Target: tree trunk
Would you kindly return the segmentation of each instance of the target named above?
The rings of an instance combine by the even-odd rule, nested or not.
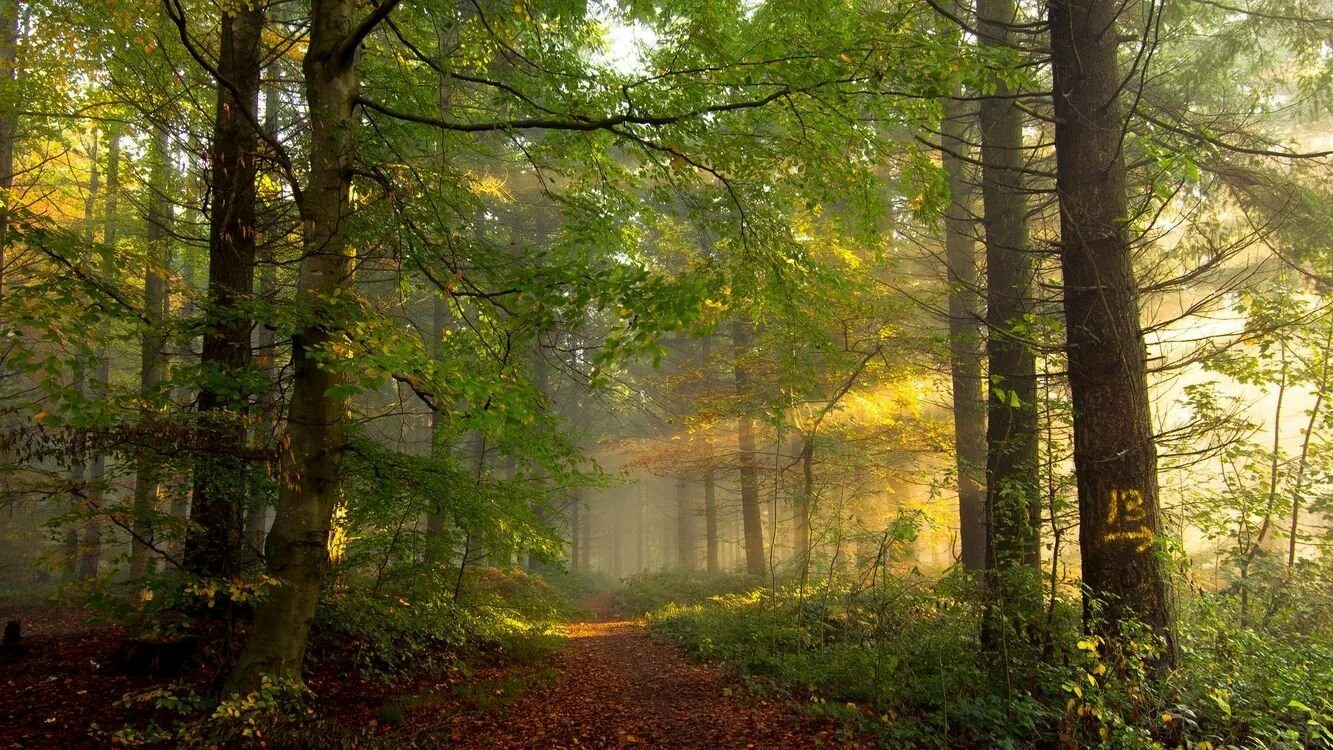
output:
[[[167,378],[166,336],[164,327],[168,316],[168,294],[166,273],[170,263],[168,224],[171,220],[169,146],[169,134],[164,128],[155,132],[149,153],[150,171],[145,239],[148,251],[144,272],[144,323],[141,337],[140,390],[144,424],[149,425],[160,397],[159,390]],[[157,511],[162,495],[161,479],[155,454],[145,447],[136,456],[131,552],[129,574],[132,580],[140,579],[148,572],[153,534],[152,515]]]
[[[88,480],[90,466],[85,445],[81,445],[75,456],[71,473],[72,485],[77,488],[76,503],[90,516],[85,519],[82,529],[70,529],[65,535],[65,548],[66,580],[82,577],[90,577],[89,562],[96,563],[95,558],[87,558],[85,554],[85,543],[90,537],[95,540],[101,536],[96,519],[90,515],[97,510],[92,506]],[[84,213],[84,233],[86,245],[90,248],[94,247],[96,236],[94,224],[96,201],[101,189],[101,176],[99,163],[98,134],[94,132],[89,154],[90,168],[88,192],[85,200]],[[97,365],[91,358],[82,354],[76,359],[74,389],[81,397],[88,394],[88,369]]]
[[[581,509],[582,499],[582,493],[577,490],[571,498],[569,517],[570,539],[569,564],[570,569],[574,571],[581,570],[582,541],[581,537],[582,529]]]
[[[983,570],[986,562],[985,468],[987,459],[986,440],[986,417],[982,385],[981,332],[981,298],[978,292],[978,273],[970,205],[971,189],[966,178],[963,157],[966,151],[964,107],[956,99],[945,99],[944,106],[942,163],[947,174],[952,199],[945,215],[945,246],[949,291],[948,299],[955,453],[958,491],[961,561],[964,568],[976,572]]]
[[[590,506],[584,502],[582,496],[579,497],[582,504],[581,520],[582,518],[581,551],[580,549],[581,557],[579,568],[584,571],[591,571],[592,520],[592,514]]]
[[[677,477],[675,483],[677,526],[677,558],[681,566],[687,570],[693,570],[697,569],[695,522],[695,509],[690,502],[688,481],[682,477]]]
[[[1126,223],[1129,219],[1122,148],[1124,125],[1117,97],[1122,81],[1118,70],[1115,16],[1121,5],[1085,0],[1052,0],[1049,6],[1056,122],[1055,133],[1069,377],[1073,403],[1074,459],[1078,489],[1083,580],[1090,595],[1101,603],[1100,618],[1091,624],[1114,638],[1122,621],[1135,617],[1150,626],[1167,644],[1158,665],[1171,666],[1175,655],[1172,611],[1166,574],[1157,540],[1160,530],[1156,460],[1146,380],[1146,360]]]
[[[11,205],[10,191],[14,180],[14,155],[17,132],[17,93],[14,89],[18,79],[19,0],[0,0],[0,102],[4,102],[0,109],[0,298],[3,298],[6,270],[9,259],[7,255],[8,243],[6,238],[8,227],[8,215]]]
[[[741,321],[735,321],[731,325],[734,354],[734,377],[736,390],[741,406],[741,413],[737,418],[738,431],[739,473],[741,496],[741,504],[747,572],[753,575],[762,576],[766,569],[758,480],[758,470],[755,454],[754,421],[745,402],[749,395],[750,383],[749,374],[743,359],[750,354],[751,329],[749,324]]]
[[[93,513],[88,519],[84,531],[81,550],[80,577],[86,579],[96,578],[100,570],[102,513],[106,512],[107,468],[107,454],[101,450],[95,450],[88,468],[88,497]],[[113,284],[116,267],[115,247],[118,237],[118,201],[120,186],[120,133],[114,125],[107,134],[108,145],[102,243],[100,250],[100,275],[104,283]],[[98,347],[92,393],[95,399],[105,405],[109,394],[110,361],[109,342],[101,342]]]
[[[982,185],[986,255],[989,382],[987,437],[988,568],[996,572],[996,584],[1024,575],[1019,568],[1039,568],[1040,510],[1035,357],[1026,341],[1035,263],[1028,249],[1023,186],[1024,157],[1021,113],[1002,74],[991,74],[996,96],[984,98],[980,106]],[[1010,28],[1017,20],[1014,0],[978,0],[978,40],[981,47],[999,48],[1010,44]],[[995,591],[999,606],[1021,612],[1038,603],[1035,591],[1018,591],[1001,584]]]
[[[274,321],[256,321],[251,352],[255,369],[262,375],[263,390],[256,394],[255,412],[250,420],[250,444],[258,454],[269,456],[278,431],[280,419],[279,387],[280,371],[277,361],[277,334]],[[271,506],[270,482],[273,471],[272,461],[266,460],[249,467],[247,472],[249,492],[244,534],[246,549],[244,559],[251,563],[262,557]],[[270,63],[267,82],[263,83],[263,133],[276,140],[281,138],[282,108],[279,79],[291,69],[282,58]],[[277,267],[279,260],[275,255],[274,246],[278,238],[275,231],[256,251],[259,297],[269,305],[275,305],[279,294]],[[283,7],[279,4],[271,9],[273,22],[282,23]]]
[[[335,295],[351,283],[353,264],[345,233],[354,145],[354,103],[359,84],[355,62],[358,40],[352,38],[354,0],[313,0],[308,47],[303,63],[311,142],[309,178],[300,205],[303,228],[303,256],[299,271],[297,300],[307,322],[294,334],[292,344],[292,381],[276,516],[266,544],[268,571],[279,582],[257,608],[254,626],[224,691],[230,693],[255,690],[266,673],[280,680],[299,681],[310,628],[328,563],[328,540],[331,521],[340,493],[339,472],[343,456],[348,399],[332,392],[342,381],[337,373],[320,365],[319,359],[338,338],[345,313]]]
[[[799,575],[802,585],[806,582],[808,575],[810,551],[810,516],[814,499],[814,472],[813,468],[814,444],[814,434],[806,436],[801,442],[800,457],[802,473],[801,485],[794,510],[794,554],[799,566]]]
[[[706,471],[703,480],[704,490],[707,571],[716,572],[720,570],[717,509],[714,471],[711,465]]]
[[[248,465],[236,451],[247,442],[246,415],[250,388],[246,387],[251,361],[252,312],[248,307],[253,298],[256,239],[255,217],[258,131],[258,101],[262,68],[261,37],[265,19],[263,5],[222,14],[217,107],[211,155],[211,192],[208,293],[201,366],[203,374],[198,400],[199,455],[195,468],[190,530],[186,537],[185,566],[196,575],[221,578],[235,573],[242,544],[249,486]]]
[[[450,554],[447,531],[447,515],[445,509],[445,498],[436,497],[432,501],[432,506],[426,514],[426,529],[424,541],[424,559],[428,567],[449,559]],[[436,357],[443,356],[443,339],[448,319],[448,312],[443,292],[437,291],[433,298],[431,335]],[[450,451],[444,432],[447,425],[445,414],[437,409],[430,414],[431,442],[431,457],[442,463],[448,458]]]
[[[715,473],[710,441],[710,454],[707,458],[708,464],[703,480],[707,570],[714,573],[720,569],[717,507],[715,481]],[[706,397],[714,383],[712,375],[712,333],[702,337],[700,352],[701,381]]]

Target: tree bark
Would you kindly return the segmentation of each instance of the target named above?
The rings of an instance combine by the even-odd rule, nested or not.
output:
[[[965,173],[964,158],[968,148],[965,137],[967,113],[957,99],[946,99],[944,105],[942,162],[948,178],[952,201],[944,217],[946,261],[949,291],[948,300],[955,456],[958,491],[961,562],[965,569],[976,572],[984,569],[987,555],[985,470],[987,461],[985,404],[982,385],[981,326],[981,301],[971,211],[969,207],[971,190]]]
[[[1001,607],[1025,610],[1034,591],[1012,589],[1002,583],[1023,574],[1016,570],[1024,567],[1039,568],[1040,513],[1035,354],[1026,342],[1035,264],[1027,246],[1026,207],[1023,195],[1024,156],[1021,113],[1002,74],[991,73],[996,95],[984,98],[980,105],[982,184],[987,277],[987,348],[990,389],[987,424],[987,568],[996,572],[994,592]],[[984,48],[1008,47],[1017,12],[1014,0],[978,0],[978,43]]]
[[[309,176],[300,204],[303,227],[303,256],[299,271],[297,300],[307,322],[294,334],[292,344],[292,385],[283,450],[277,512],[265,546],[269,572],[278,582],[257,608],[255,624],[223,692],[231,693],[255,690],[266,673],[280,680],[299,681],[310,628],[328,563],[328,538],[333,513],[340,496],[339,472],[343,458],[348,399],[333,392],[343,379],[318,361],[340,335],[346,313],[335,294],[352,282],[353,263],[345,232],[354,152],[354,103],[358,88],[353,18],[354,0],[314,0],[311,9],[308,48],[303,63],[311,143]]]
[[[747,572],[761,577],[766,571],[766,566],[758,481],[758,470],[755,453],[754,420],[746,403],[750,389],[750,378],[744,359],[750,354],[751,338],[751,326],[746,322],[734,321],[731,326],[734,355],[733,369],[736,392],[741,405],[741,412],[737,419],[738,435],[739,469],[743,530]]]
[[[167,378],[166,336],[164,327],[168,313],[168,295],[166,271],[170,264],[169,223],[171,219],[170,195],[169,134],[165,129],[156,130],[149,152],[150,170],[145,238],[148,254],[144,270],[144,322],[141,336],[140,363],[140,397],[143,423],[148,424],[153,414],[158,412],[159,390]],[[136,457],[131,550],[129,573],[131,580],[140,579],[148,572],[153,534],[152,516],[157,510],[162,497],[161,477],[153,451],[142,448]]]
[[[1114,638],[1122,622],[1134,617],[1148,625],[1167,644],[1158,666],[1171,666],[1175,656],[1172,606],[1158,539],[1161,527],[1155,453],[1146,380],[1146,360],[1127,227],[1126,175],[1121,145],[1124,125],[1117,96],[1122,82],[1118,68],[1115,15],[1122,6],[1090,0],[1051,0],[1049,17],[1054,85],[1055,136],[1069,375],[1073,404],[1074,458],[1078,490],[1083,581],[1089,594],[1101,604],[1100,616],[1089,624]]]
[[[251,355],[252,309],[256,243],[256,187],[258,131],[258,103],[262,67],[261,38],[265,19],[263,6],[258,4],[222,14],[218,94],[211,155],[210,185],[211,192],[208,292],[201,365],[203,374],[198,400],[199,455],[195,468],[191,513],[192,526],[185,540],[185,566],[196,575],[222,578],[234,574],[242,544],[249,486],[248,465],[236,450],[246,444]]]

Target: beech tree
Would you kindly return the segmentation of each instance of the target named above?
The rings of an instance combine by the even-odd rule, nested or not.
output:
[[[218,93],[210,156],[210,187],[208,297],[205,313],[200,386],[197,405],[201,437],[201,461],[195,472],[190,517],[195,526],[185,543],[185,566],[204,576],[228,576],[235,572],[243,540],[248,482],[248,463],[235,453],[247,444],[245,421],[254,378],[250,371],[256,246],[256,188],[261,124],[258,110],[261,73],[264,65],[261,41],[265,25],[265,6],[257,4],[221,14],[220,43],[216,73]],[[175,22],[184,29],[183,10],[175,8]]]

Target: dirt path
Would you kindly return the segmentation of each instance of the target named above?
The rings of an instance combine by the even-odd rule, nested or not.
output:
[[[693,662],[677,649],[649,638],[640,624],[622,620],[577,623],[569,627],[569,646],[553,659],[556,675],[550,684],[529,689],[502,713],[467,727],[454,726],[453,741],[470,748],[766,748],[851,747],[835,739],[828,727],[802,718],[796,708],[784,702],[764,701],[729,694],[737,685],[714,666]]]

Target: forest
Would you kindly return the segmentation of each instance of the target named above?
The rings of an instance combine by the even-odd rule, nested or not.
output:
[[[1319,0],[0,0],[0,748],[1333,748],[1333,3]]]

